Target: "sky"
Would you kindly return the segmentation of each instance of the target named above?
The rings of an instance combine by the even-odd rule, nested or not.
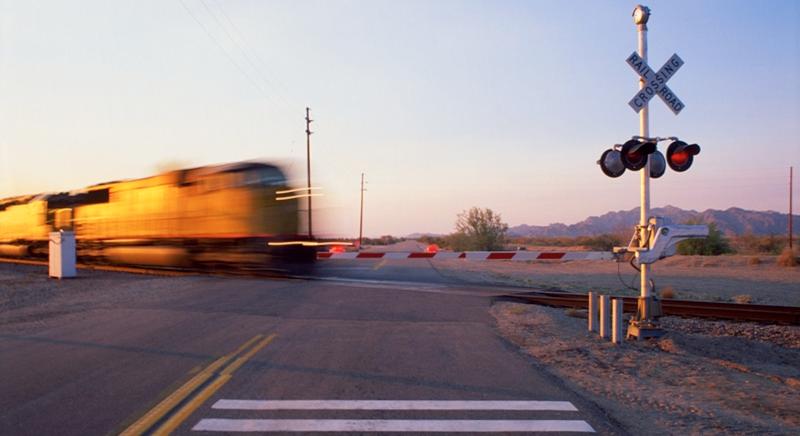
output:
[[[325,193],[314,202],[315,233],[331,236],[357,236],[361,172],[366,173],[364,232],[366,236],[419,232],[450,233],[458,213],[473,206],[492,208],[509,224],[575,223],[586,217],[639,206],[639,174],[630,172],[614,180],[602,174],[596,162],[604,149],[638,134],[638,115],[626,104],[638,88],[637,76],[624,60],[636,49],[637,35],[631,16],[635,1],[296,1],[204,0],[25,2],[0,0],[0,197],[41,192],[70,190],[105,181],[149,176],[160,170],[254,159],[282,164],[296,186],[306,185],[305,107],[312,108],[312,183]],[[664,1],[646,2],[652,10],[648,35],[650,65],[656,70],[675,52],[686,62],[668,84],[687,106],[677,117],[657,98],[651,100],[651,135],[680,137],[703,148],[689,172],[668,172],[651,184],[651,205],[700,210],[735,208],[787,211],[789,166],[800,177],[800,1]]]

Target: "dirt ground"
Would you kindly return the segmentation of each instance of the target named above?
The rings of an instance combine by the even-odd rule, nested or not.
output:
[[[683,319],[668,317],[661,319],[669,334],[659,340],[637,342],[630,341],[618,346],[587,332],[585,312],[506,302],[498,302],[491,309],[500,334],[533,357],[536,362],[606,411],[632,434],[800,434],[800,327],[778,326]]]
[[[800,267],[785,267],[777,265],[775,256],[760,256],[757,265],[751,256],[675,256],[660,261],[653,265],[651,277],[655,280],[657,294],[670,289],[674,298],[725,301],[737,301],[737,296],[748,296],[752,304],[764,304],[800,306]],[[537,261],[531,262],[442,260],[431,263],[443,275],[474,283],[494,283],[578,292],[594,291],[615,295],[638,295],[639,275],[629,264],[610,261]]]

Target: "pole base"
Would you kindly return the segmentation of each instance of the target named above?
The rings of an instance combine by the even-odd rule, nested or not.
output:
[[[637,313],[636,320],[652,320],[656,319],[662,315],[661,303],[655,296],[650,296],[648,297],[639,297],[637,303]]]
[[[648,320],[631,320],[627,332],[627,339],[634,339],[638,340],[656,338],[656,339],[662,337],[666,332],[658,326],[655,322]]]

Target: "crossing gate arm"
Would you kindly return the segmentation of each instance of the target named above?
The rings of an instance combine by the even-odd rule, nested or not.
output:
[[[560,252],[516,251],[467,251],[465,252],[346,252],[342,253],[326,252],[318,253],[317,258],[321,260],[330,259],[348,260],[359,259],[390,259],[394,260],[407,259],[434,259],[438,260],[457,259],[477,261],[496,260],[530,261],[553,260],[612,260],[614,255],[610,252],[588,252],[584,251]]]

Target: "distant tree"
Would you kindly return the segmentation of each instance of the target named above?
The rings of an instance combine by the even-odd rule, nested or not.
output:
[[[399,237],[395,237],[391,235],[384,235],[378,238],[363,238],[363,245],[390,245],[395,244],[401,242],[405,240],[405,238]]]
[[[505,234],[508,229],[508,225],[501,220],[501,216],[490,209],[486,208],[482,209],[477,207],[472,208],[459,214],[456,223],[456,232],[452,234],[448,237],[448,245],[453,249],[458,251],[477,250],[495,250],[502,249],[505,241]]]
[[[717,227],[715,223],[709,223],[709,235],[705,238],[698,238],[686,240],[678,244],[677,249],[678,254],[685,255],[720,255],[732,252],[729,242]],[[695,220],[691,220],[686,224],[701,224],[701,222]]]
[[[616,246],[621,246],[629,241],[625,241],[620,236],[612,234],[601,234],[601,235],[586,237],[579,237],[575,239],[575,243],[571,245],[578,245],[585,246],[593,250],[602,251],[611,251]]]
[[[421,243],[428,244],[435,244],[441,247],[449,246],[449,241],[447,241],[447,237],[443,236],[423,235],[416,239]]]

